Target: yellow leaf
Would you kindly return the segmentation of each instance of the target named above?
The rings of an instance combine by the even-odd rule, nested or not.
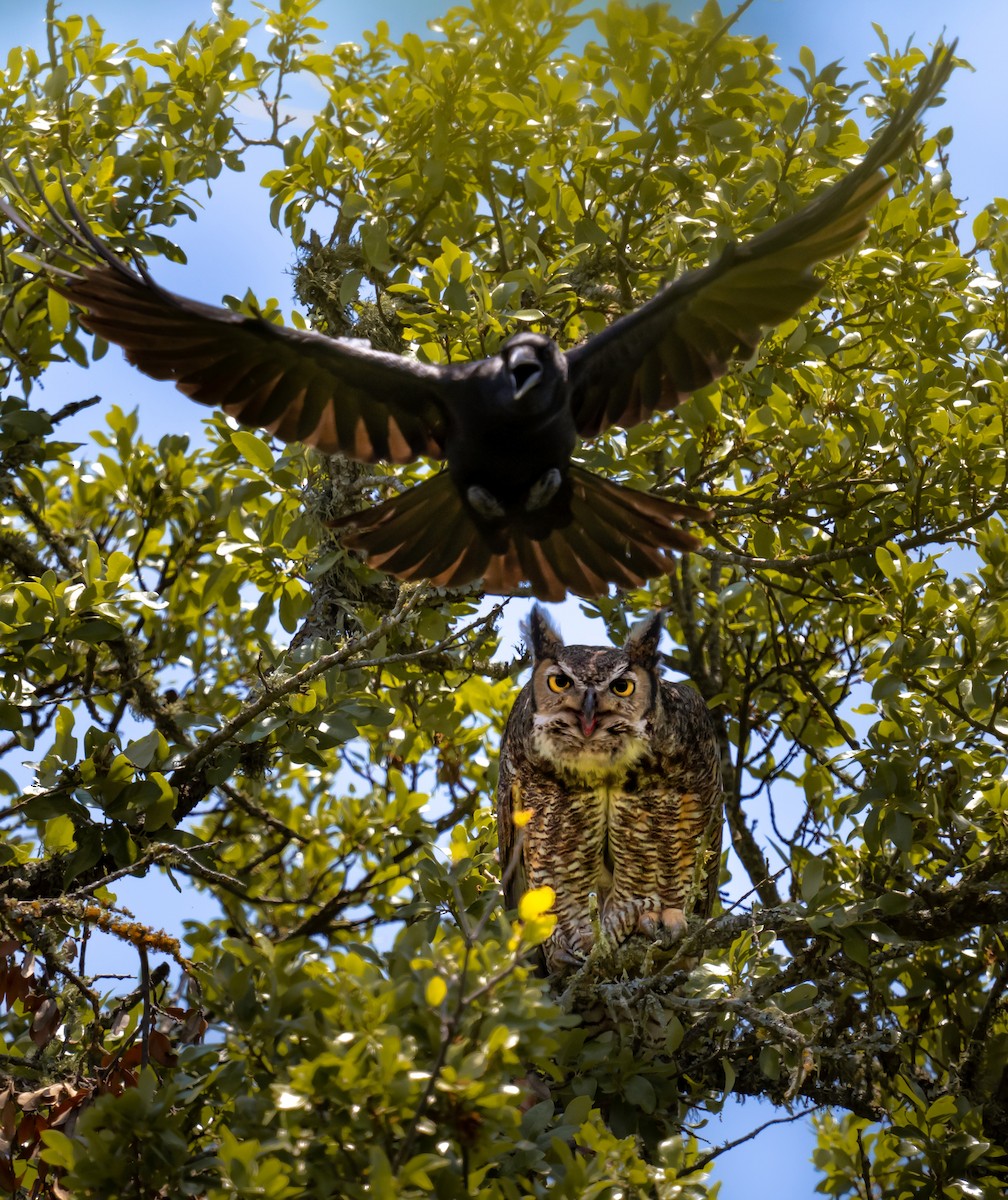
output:
[[[553,913],[548,913],[525,922],[522,927],[520,941],[524,945],[539,945],[547,941],[552,934],[556,926],[557,918]]]
[[[519,915],[523,921],[530,921],[540,917],[551,909],[555,901],[555,892],[550,886],[543,886],[526,892],[519,901]]]
[[[50,289],[47,297],[49,320],[51,328],[54,333],[61,333],[67,326],[69,319],[69,306],[65,298],[60,294]]]
[[[524,828],[529,822],[533,815],[533,809],[515,810],[512,815],[512,823],[517,828]]]
[[[438,1007],[444,1000],[447,994],[447,986],[444,980],[439,976],[434,976],[427,983],[425,991],[425,997],[426,1001],[430,1007]]]

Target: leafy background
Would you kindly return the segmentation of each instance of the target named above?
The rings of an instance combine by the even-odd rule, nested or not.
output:
[[[262,298],[280,292],[283,309],[290,305],[278,282],[290,265],[289,242],[272,232],[255,181],[260,172],[252,165],[244,177],[220,176],[193,230],[179,230],[179,239],[188,252],[190,264],[174,273],[170,264],[158,261],[157,275],[167,285],[212,299],[248,285]],[[989,132],[991,123],[976,116],[1005,110],[1004,73],[989,59],[998,41],[993,23],[1002,18],[984,5],[966,5],[956,7],[956,26],[948,32],[961,38],[960,52],[978,67],[975,78],[959,71],[948,89],[949,101],[939,118],[932,112],[928,123],[951,123],[957,131],[952,147],[957,192],[967,194],[966,210],[972,217],[989,197],[1004,189],[1004,179],[990,178],[991,170],[1004,172],[1002,155],[992,154],[979,129]],[[877,45],[870,21],[879,19],[894,44],[911,31],[899,27],[907,19],[903,7],[845,5],[841,13],[826,11],[826,6],[757,3],[744,15],[742,30],[765,33],[780,43],[784,63],[799,63],[798,43],[811,45],[819,65],[842,56],[858,76],[861,62]],[[198,415],[168,387],[155,388],[120,363],[114,352],[88,375],[87,388],[116,398],[121,407],[139,404],[140,429],[149,440],[163,433],[194,429]],[[176,30],[190,18],[206,16],[200,9],[179,5],[160,6],[155,17],[97,4],[91,10],[108,25],[112,38],[160,36]],[[789,1130],[784,1148],[772,1146],[772,1130],[754,1142],[753,1150],[771,1162],[774,1193],[787,1185],[781,1177],[782,1163],[799,1161],[806,1151],[794,1147],[795,1132]],[[49,373],[44,400],[49,409],[59,408],[61,388],[74,400],[81,392],[72,367]],[[917,5],[912,13],[915,29],[923,42],[949,19],[946,7]],[[423,20],[420,5],[370,12],[372,22],[385,16],[393,27],[393,36]],[[360,29],[348,26],[344,6],[322,4],[315,14],[330,21],[332,38],[358,38]],[[754,1177],[766,1177],[759,1165],[746,1165],[741,1149],[725,1160],[728,1194],[736,1194],[727,1172],[738,1170],[751,1196]],[[566,630],[578,636],[602,637],[585,629],[576,606],[566,606],[559,618]],[[13,44],[39,42],[38,26],[21,34],[18,25],[5,22],[5,34]],[[82,416],[82,430],[98,424],[95,409]],[[250,482],[248,497],[251,512],[256,512],[255,486]],[[20,6],[14,21],[27,21],[26,10]],[[79,433],[65,425],[61,431],[73,439]],[[179,902],[172,893],[171,903],[178,913]],[[128,436],[128,424],[121,427],[120,437]],[[516,641],[512,614],[509,634]],[[804,1176],[810,1189],[815,1175]],[[800,1187],[801,1174],[790,1186]],[[830,29],[817,23],[832,20]]]

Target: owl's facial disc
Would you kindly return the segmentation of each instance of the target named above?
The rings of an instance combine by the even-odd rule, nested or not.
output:
[[[567,648],[558,640],[547,646],[541,644],[532,683],[534,699],[531,746],[559,774],[583,782],[616,779],[647,752],[650,742],[648,672],[617,651],[581,646]]]

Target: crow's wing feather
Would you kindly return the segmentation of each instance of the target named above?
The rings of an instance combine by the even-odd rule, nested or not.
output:
[[[613,425],[630,428],[657,411],[668,411],[688,395],[725,373],[733,361],[753,354],[765,329],[787,319],[820,289],[811,267],[856,245],[867,232],[869,212],[890,184],[883,166],[901,152],[911,137],[920,112],[932,101],[950,73],[955,45],[937,47],[906,106],[890,120],[857,167],[798,212],[745,243],[732,245],[709,267],[684,274],[648,302],[567,352],[573,416],[579,433],[588,438]]]
[[[284,441],[294,441],[364,461],[409,462],[422,455],[443,457],[447,415],[444,393],[450,390],[454,372],[375,349],[356,339],[333,339],[314,332],[293,329],[179,296],[157,285],[144,270],[118,259],[91,230],[67,194],[71,222],[52,211],[42,239],[59,260],[41,266],[49,284],[82,310],[81,323],[89,330],[122,347],[128,360],[154,379],[169,380],[195,401],[222,409],[241,423],[265,429]],[[0,212],[37,240],[41,233],[7,202],[0,200]]]

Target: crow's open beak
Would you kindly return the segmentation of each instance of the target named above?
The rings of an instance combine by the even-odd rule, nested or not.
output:
[[[514,399],[520,399],[539,382],[543,374],[542,365],[534,349],[530,346],[518,345],[508,351],[507,362],[514,386]]]

